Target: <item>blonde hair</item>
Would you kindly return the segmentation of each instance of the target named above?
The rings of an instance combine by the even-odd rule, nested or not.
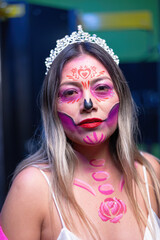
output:
[[[135,186],[137,185],[141,193],[148,211],[150,211],[146,193],[143,181],[135,168],[134,164],[135,160],[145,166],[152,179],[154,188],[158,203],[160,204],[160,187],[154,171],[152,167],[149,163],[140,153],[136,144],[136,137],[138,130],[136,112],[129,88],[121,71],[110,56],[100,47],[95,44],[89,43],[78,43],[70,45],[61,52],[54,61],[44,81],[41,95],[42,109],[43,129],[41,139],[41,145],[38,151],[20,163],[15,172],[14,178],[20,171],[28,166],[35,164],[46,163],[52,174],[52,180],[54,192],[65,222],[69,229],[76,228],[72,219],[71,210],[74,209],[80,220],[84,225],[86,225],[93,239],[97,239],[94,235],[99,236],[91,222],[77,203],[74,196],[72,187],[74,171],[77,159],[72,147],[65,135],[63,128],[58,117],[56,104],[62,69],[67,61],[80,55],[83,53],[89,54],[97,58],[107,69],[111,77],[120,100],[120,104],[118,120],[118,128],[110,138],[110,150],[116,164],[124,176],[126,192],[131,203],[138,223],[147,225],[147,220],[145,216],[137,203],[135,193]],[[66,204],[68,207],[69,218],[67,218],[66,209],[64,210],[61,199],[65,199]],[[135,183],[133,187],[133,182]]]

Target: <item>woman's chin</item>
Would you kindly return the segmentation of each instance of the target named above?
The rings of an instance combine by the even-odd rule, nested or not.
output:
[[[79,139],[75,138],[77,139],[71,139],[69,140],[73,143],[72,144],[73,147],[78,145],[84,147],[89,147],[89,148],[101,145],[101,143],[102,145],[105,141],[106,143],[107,137],[103,135],[99,138],[95,136],[90,136],[89,138],[89,136]]]

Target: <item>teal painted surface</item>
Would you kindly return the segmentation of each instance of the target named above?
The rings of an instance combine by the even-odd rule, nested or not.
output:
[[[152,15],[153,25],[153,31],[137,30],[121,30],[113,31],[97,32],[97,35],[103,38],[105,38],[109,46],[114,49],[114,51],[119,57],[121,62],[129,62],[152,61],[158,61],[159,57],[158,48],[160,27],[159,22],[159,11],[158,0],[106,0],[75,0],[77,1],[69,0],[29,0],[30,3],[66,9],[74,9],[78,12],[108,12],[125,11],[142,10],[146,10],[150,11]]]

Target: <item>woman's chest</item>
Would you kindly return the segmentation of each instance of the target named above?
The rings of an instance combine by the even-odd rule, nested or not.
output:
[[[116,240],[122,240],[120,239],[126,240],[131,239],[138,240],[143,239],[144,231],[145,231],[145,227],[142,228],[142,234],[141,236],[140,230],[128,198],[125,192],[120,192],[118,188],[113,185],[114,192],[108,194],[109,186],[104,186],[100,185],[103,191],[101,191],[97,188],[96,194],[94,195],[83,189],[75,189],[75,193],[76,199],[86,216],[90,221],[98,232],[101,240],[107,240],[105,239]],[[75,216],[74,220],[79,227],[79,231],[83,234],[83,228],[82,226]],[[86,239],[84,235],[80,238],[84,239],[82,240],[89,239],[89,235]]]
[[[90,215],[86,214],[92,224],[93,228],[92,231],[94,238],[87,231],[86,226],[85,228],[79,220],[79,219],[74,216],[74,214],[73,213],[74,220],[75,226],[76,224],[77,231],[71,230],[73,229],[70,230],[78,239],[83,240],[99,240],[97,239],[104,240],[129,240],[127,239],[134,240],[138,240],[143,239],[144,234],[143,232],[143,237],[141,234],[138,225],[133,217],[128,214],[128,217],[127,214],[119,222],[115,223],[114,223],[110,221],[102,222],[97,218],[96,214],[89,214]],[[43,229],[41,237],[41,240],[57,240],[60,235],[62,230],[62,226],[60,222],[59,224],[59,219],[56,220],[58,221],[51,226],[49,222],[50,222],[49,216],[48,218],[48,226],[46,225]],[[84,211],[86,210],[85,208]]]
[[[94,188],[96,194],[94,195],[87,190],[81,187],[74,185],[74,193],[78,204],[82,210],[84,214],[84,218],[89,220],[90,225],[92,230],[98,233],[97,237],[94,238],[98,240],[98,234],[101,240],[107,240],[105,239],[114,240],[126,240],[130,239],[139,240],[144,238],[141,235],[140,230],[128,199],[126,194],[123,192],[119,192],[119,190],[114,187],[115,190],[113,194],[107,195],[103,194]],[[61,222],[60,217],[55,207],[53,201],[53,212],[48,211],[48,215],[46,216],[45,223],[42,230],[42,240],[57,239],[63,227]],[[87,227],[83,225],[73,210],[70,215],[66,213],[66,218],[69,222],[73,221],[77,229],[74,233],[82,240],[94,240],[89,233]],[[143,228],[143,236],[145,230]],[[69,230],[73,232],[75,231]],[[64,207],[65,210],[65,204]]]

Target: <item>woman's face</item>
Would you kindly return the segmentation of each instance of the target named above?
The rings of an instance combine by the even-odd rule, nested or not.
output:
[[[113,133],[117,127],[118,112],[119,106],[119,99],[117,94],[114,88],[112,80],[108,72],[105,68],[102,63],[92,56],[84,54],[75,58],[66,63],[63,69],[62,74],[57,104],[58,114],[62,124],[65,132],[67,136],[72,142],[83,145],[96,145],[101,143],[107,140]]]

